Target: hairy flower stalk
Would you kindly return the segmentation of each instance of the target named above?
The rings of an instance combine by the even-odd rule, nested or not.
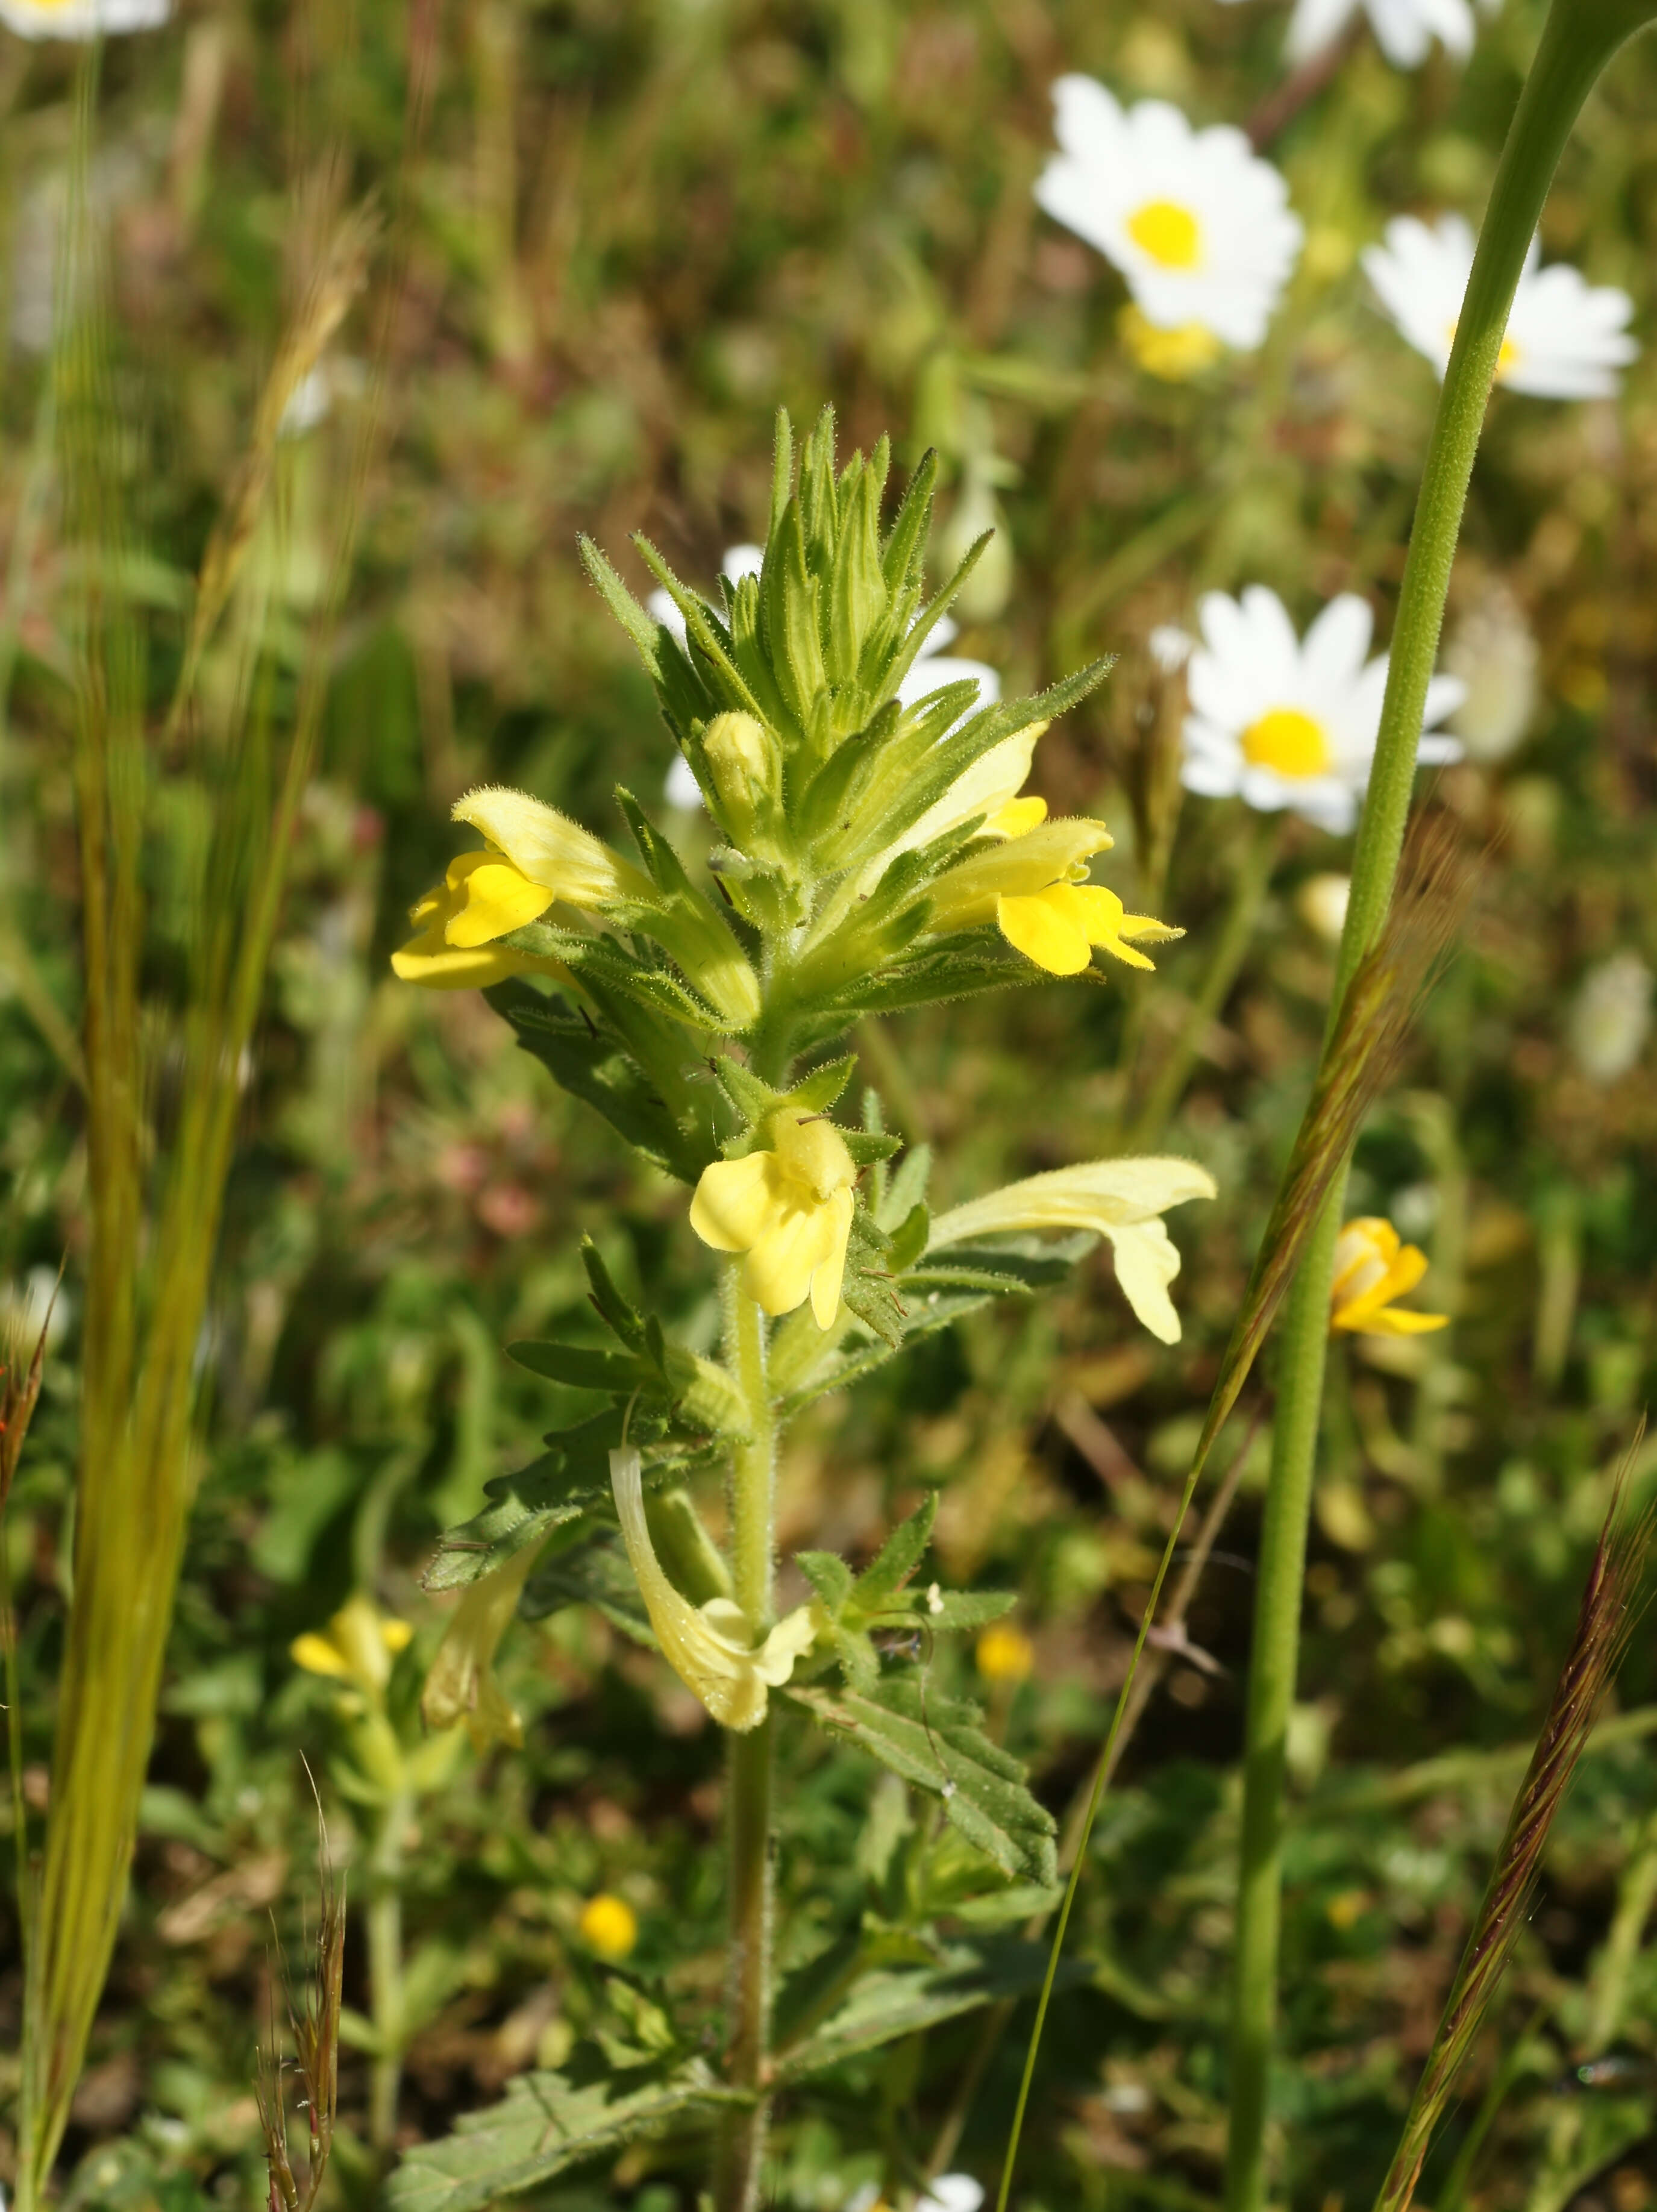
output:
[[[1587,1583],[1575,1635],[1509,1819],[1478,1913],[1409,2110],[1397,2151],[1376,2202],[1375,2212],[1409,2212],[1431,2139],[1478,2035],[1490,2014],[1514,1944],[1528,1915],[1553,1821],[1587,1746],[1603,1698],[1626,1648],[1653,1536],[1652,1516],[1629,1512],[1628,1477],[1643,1434],[1644,1424],[1618,1472]]]
[[[1554,0],[1509,132],[1480,236],[1431,434],[1399,596],[1380,731],[1358,834],[1326,1042],[1325,1065],[1338,1036],[1345,995],[1381,930],[1391,902],[1460,521],[1488,399],[1498,370],[1508,317],[1554,171],[1586,96],[1617,47],[1657,13],[1650,0]],[[1286,1729],[1295,1689],[1306,1542],[1345,1170],[1343,1158],[1308,1238],[1289,1302],[1281,1355],[1272,1463],[1261,1539],[1246,1729],[1245,1782],[1230,2039],[1229,2124],[1224,2201],[1227,2212],[1259,2212],[1266,2196],[1267,2083],[1277,2014]]]
[[[641,607],[597,548],[583,548],[592,580],[634,640],[716,840],[705,889],[627,792],[616,794],[638,856],[633,860],[528,794],[481,789],[454,811],[481,839],[417,904],[398,973],[432,988],[482,987],[553,1076],[689,1188],[688,1225],[722,1267],[723,1357],[694,1354],[628,1304],[590,1252],[595,1305],[620,1351],[549,1344],[516,1348],[525,1365],[610,1400],[603,1419],[550,1437],[548,1472],[513,1487],[452,1540],[434,1580],[471,1583],[439,1664],[470,1668],[441,1710],[485,1714],[494,1644],[511,1611],[537,1605],[533,1559],[551,1528],[586,1516],[615,1560],[610,1514],[643,1612],[630,1618],[727,1734],[728,1974],[723,2076],[712,2107],[716,2212],[753,2212],[761,2199],[771,2078],[774,1748],[786,1717],[804,1711],[938,1797],[948,1822],[1010,1876],[1051,1880],[1053,1824],[967,1706],[951,1705],[948,1738],[871,1630],[977,1628],[1004,1609],[1001,1600],[908,1595],[931,1516],[907,1524],[860,1578],[828,1553],[798,1555],[816,1595],[779,1620],[774,1595],[777,1441],[789,1412],[901,1352],[907,1334],[1054,1275],[1102,1238],[1114,1247],[1118,1288],[1141,1323],[1165,1343],[1180,1334],[1167,1209],[1215,1192],[1201,1167],[1163,1158],[1093,1162],[1026,1179],[931,1218],[924,1147],[904,1155],[869,1092],[859,1127],[841,1108],[856,1063],[822,1055],[866,1016],[1089,969],[1098,951],[1129,975],[1179,930],[1126,908],[1094,870],[1114,841],[1102,821],[1054,819],[1026,784],[1041,732],[1105,674],[1102,661],[1035,698],[1004,701],[977,664],[944,660],[934,649],[983,539],[929,600],[925,565],[934,464],[925,461],[885,525],[886,446],[837,466],[828,413],[798,456],[781,416],[767,543],[731,561],[716,604],[689,591],[638,540],[660,591]],[[699,1521],[689,1477],[721,1461],[727,1470],[724,1552]]]

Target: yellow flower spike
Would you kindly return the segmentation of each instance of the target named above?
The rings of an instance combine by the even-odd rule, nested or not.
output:
[[[1428,1261],[1418,1247],[1402,1244],[1396,1229],[1383,1217],[1358,1217],[1344,1224],[1336,1247],[1336,1272],[1332,1293],[1332,1328],[1343,1332],[1402,1336],[1431,1332],[1446,1326],[1449,1316],[1396,1309],[1393,1302],[1415,1288],[1427,1272]]]
[[[379,1697],[390,1679],[391,1658],[408,1645],[414,1633],[410,1623],[381,1615],[373,1601],[359,1592],[331,1618],[325,1631],[304,1632],[290,1644],[290,1656],[305,1671],[349,1682],[374,1698]]]
[[[464,1719],[474,1748],[481,1752],[497,1741],[516,1748],[523,1744],[522,1722],[499,1686],[492,1669],[495,1655],[539,1548],[531,1543],[467,1588],[453,1614],[429,1670],[422,1698],[422,1718],[434,1729],[446,1729]]]
[[[1005,1621],[992,1624],[979,1637],[975,1649],[975,1663],[980,1675],[991,1685],[1017,1685],[1028,1678],[1034,1667],[1035,1653],[1030,1639],[1014,1626]]]
[[[1171,1156],[1089,1162],[1027,1178],[938,1215],[930,1226],[928,1252],[999,1235],[1029,1232],[1089,1231],[1107,1239],[1112,1245],[1118,1285],[1138,1320],[1163,1343],[1178,1341],[1181,1327],[1168,1292],[1181,1261],[1160,1216],[1172,1206],[1217,1194],[1214,1178],[1197,1164]]]
[[[747,1254],[742,1274],[743,1289],[772,1317],[791,1311],[810,1297],[819,1328],[829,1329],[837,1314],[853,1209],[856,1168],[843,1139],[832,1122],[794,1109],[773,1114],[767,1127],[773,1148],[708,1165],[700,1178],[690,1209],[691,1228],[713,1250]]]
[[[1015,948],[1049,973],[1065,976],[1078,973],[1089,966],[1092,947],[1102,949],[1129,965],[1149,970],[1155,964],[1126,940],[1138,937],[1161,943],[1184,934],[1150,917],[1126,915],[1117,895],[1103,886],[1059,882],[1030,896],[1000,896],[997,901],[996,919],[1002,933]]]
[[[610,1453],[611,1481],[624,1543],[656,1638],[670,1664],[720,1724],[736,1732],[750,1732],[766,1717],[768,1688],[788,1681],[797,1659],[810,1648],[816,1634],[814,1606],[803,1606],[777,1623],[756,1648],[742,1608],[727,1598],[716,1598],[697,1607],[669,1580],[655,1555],[644,1510],[640,1456],[636,1449],[620,1449]]]
[[[625,1900],[611,1893],[599,1893],[586,1901],[578,1918],[577,1928],[582,1941],[604,1960],[618,1960],[628,1955],[636,1946],[639,1925],[634,1910]]]

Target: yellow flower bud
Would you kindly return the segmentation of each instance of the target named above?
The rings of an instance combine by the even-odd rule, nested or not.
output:
[[[702,734],[701,747],[719,795],[734,828],[750,823],[757,807],[775,793],[780,779],[780,763],[774,740],[758,719],[744,712],[726,711],[713,717]]]

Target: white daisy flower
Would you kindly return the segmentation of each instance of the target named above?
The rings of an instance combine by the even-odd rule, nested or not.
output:
[[[1278,596],[1266,586],[1253,586],[1236,600],[1221,592],[1207,593],[1198,609],[1201,641],[1186,671],[1191,710],[1185,721],[1181,781],[1192,791],[1215,797],[1238,795],[1262,811],[1290,808],[1335,835],[1351,830],[1368,778],[1379,729],[1387,656],[1366,660],[1372,629],[1372,611],[1361,597],[1344,593],[1324,608],[1301,641]],[[1435,676],[1429,684],[1423,724],[1428,732],[1461,702],[1465,687],[1453,677]],[[1460,744],[1443,734],[1424,734],[1417,755],[1423,764],[1459,759]]]
[[[77,41],[158,27],[167,21],[171,13],[171,0],[0,0],[0,22],[19,35],[29,39],[56,38]]]
[[[998,702],[1002,692],[999,674],[986,664],[944,652],[958,634],[956,624],[944,616],[935,623],[898,686],[896,696],[907,708],[955,682],[971,679],[978,685],[976,702],[968,712]],[[684,757],[677,755],[670,768],[665,793],[668,805],[689,811],[702,805],[702,794]],[[764,550],[757,544],[744,544],[726,550],[721,572],[734,583],[761,572]],[[648,595],[647,611],[683,645],[687,631],[683,618],[667,591],[659,588]]]
[[[1639,347],[1625,329],[1633,313],[1633,301],[1618,288],[1590,286],[1575,267],[1563,262],[1539,269],[1539,241],[1533,241],[1519,283],[1498,362],[1496,380],[1515,391],[1548,398],[1611,398],[1619,389],[1618,370],[1637,356]],[[1382,303],[1405,340],[1444,374],[1475,254],[1473,233],[1462,217],[1446,214],[1431,227],[1414,217],[1396,217],[1387,226],[1384,246],[1365,248],[1362,262]]]
[[[1436,37],[1449,54],[1465,59],[1474,44],[1475,18],[1468,0],[1297,0],[1285,46],[1290,62],[1300,63],[1326,49],[1338,37],[1360,9],[1368,17],[1377,41],[1388,61],[1401,70],[1419,67]]]
[[[1109,258],[1126,278],[1134,303],[1149,324],[1164,331],[1197,330],[1245,351],[1257,348],[1301,250],[1304,228],[1288,205],[1287,184],[1275,167],[1254,155],[1242,131],[1222,125],[1196,131],[1179,108],[1151,99],[1125,111],[1104,87],[1085,76],[1067,75],[1053,87],[1059,154],[1051,160],[1035,187],[1039,205]]]

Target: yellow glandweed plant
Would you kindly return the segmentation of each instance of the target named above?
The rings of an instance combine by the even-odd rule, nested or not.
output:
[[[1025,786],[1041,732],[1106,673],[1102,661],[1036,698],[979,706],[975,680],[947,681],[919,698],[904,680],[986,544],[981,538],[935,598],[925,589],[933,465],[927,458],[886,526],[887,447],[838,467],[826,411],[798,459],[787,417],[779,417],[769,529],[760,568],[704,600],[638,540],[683,630],[650,618],[596,547],[583,549],[593,584],[633,639],[714,829],[711,887],[700,884],[628,792],[616,794],[632,854],[522,792],[476,789],[453,811],[475,840],[417,905],[398,973],[431,988],[481,988],[547,1070],[686,1189],[685,1224],[719,1267],[725,1339],[718,1358],[673,1342],[657,1317],[634,1310],[589,1248],[592,1300],[608,1340],[514,1346],[523,1365],[609,1401],[594,1418],[549,1437],[544,1458],[494,1486],[486,1511],[447,1538],[429,1583],[466,1589],[428,1682],[428,1717],[516,1735],[490,1663],[512,1618],[585,1598],[661,1654],[727,1735],[728,1986],[721,2064],[709,2066],[697,2026],[630,2005],[639,2050],[616,2054],[607,2073],[530,2074],[500,2108],[411,2155],[390,2184],[395,2204],[463,2212],[664,2124],[711,2127],[717,2212],[750,2212],[760,2201],[772,2091],[862,2050],[1029,1987],[1029,1961],[938,1934],[935,1920],[969,1898],[977,1925],[1025,1918],[1054,1879],[1054,1825],[970,1703],[930,1690],[920,1655],[942,1633],[984,1629],[1011,1599],[946,1591],[921,1575],[932,1508],[902,1523],[861,1574],[828,1551],[794,1556],[808,1595],[779,1611],[774,1502],[779,1444],[792,1417],[992,1297],[1029,1294],[1104,1239],[1132,1313],[1165,1343],[1180,1334],[1170,1289],[1181,1261],[1162,1216],[1215,1188],[1201,1166],[1162,1157],[1077,1163],[933,1213],[926,1146],[901,1152],[872,1091],[844,1115],[856,1061],[835,1049],[868,1017],[1055,977],[1146,969],[1168,929],[1090,873],[1113,840],[1096,819],[1053,819]],[[852,1929],[774,2005],[774,1759],[780,1729],[804,1722],[853,1745],[938,1804],[890,1875],[909,1935]],[[724,1479],[726,1539],[716,1545],[695,1495],[704,1471]]]
[[[197,1471],[194,1425],[201,1340],[227,1176],[296,809],[309,773],[324,696],[328,617],[319,625],[291,731],[276,727],[265,606],[282,556],[279,512],[270,498],[281,414],[361,283],[369,229],[319,203],[309,266],[265,390],[230,517],[210,546],[184,675],[166,722],[166,751],[147,738],[145,635],[125,589],[130,558],[123,514],[104,289],[84,199],[97,48],[88,46],[81,66],[70,253],[76,258],[53,368],[64,527],[72,571],[72,759],[81,862],[87,1188],[81,1414],[73,1563],[44,1844],[35,1859],[20,1849],[26,1954],[16,2202],[31,2209],[44,2200],[115,1942],[130,1864],[179,1561]],[[178,903],[190,917],[187,976],[179,1002],[163,1007],[145,996],[146,867],[154,853],[155,798],[164,778],[193,780],[209,828]],[[209,716],[193,684],[221,616],[232,606],[225,703]],[[349,556],[361,467],[343,504],[329,607],[337,607]],[[271,532],[273,561],[245,560],[258,532]],[[157,1077],[166,1058],[168,1109],[159,1111]]]

